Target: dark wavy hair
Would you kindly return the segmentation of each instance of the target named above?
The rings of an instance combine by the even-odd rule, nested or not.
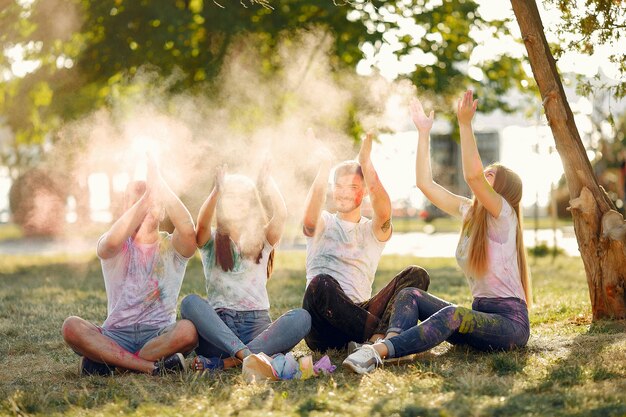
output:
[[[228,216],[224,213],[223,198],[228,198],[228,194],[223,194],[218,201],[216,209],[216,218],[217,226],[215,240],[216,265],[219,265],[223,271],[232,271],[234,267],[234,244],[230,236],[229,228],[234,225],[228,224],[223,219]],[[249,199],[251,209],[250,214],[257,216],[257,231],[264,231],[264,228],[268,221],[268,217],[262,203],[258,190],[252,181],[247,177],[240,175],[228,175],[224,180],[224,187],[228,193],[233,193],[244,196]],[[273,248],[268,258],[267,271],[267,278],[269,279],[273,270],[274,251]],[[264,239],[259,242],[258,252],[252,257],[258,265],[262,258],[262,252],[264,243]],[[242,227],[242,225],[236,225],[236,227]]]

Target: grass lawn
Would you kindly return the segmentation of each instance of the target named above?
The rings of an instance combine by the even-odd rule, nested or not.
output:
[[[450,216],[436,218],[429,222],[424,221],[415,217],[399,218],[394,218],[393,221],[394,232],[398,233],[419,232],[450,232],[454,233],[459,232],[461,225],[461,220]],[[541,217],[536,220],[531,216],[524,216],[524,230],[545,229],[553,229],[552,219],[548,217]],[[556,228],[568,227],[573,225],[572,219],[558,219],[556,222]]]
[[[99,323],[106,317],[106,302],[99,262],[91,257],[74,258],[14,257],[0,257],[0,415],[123,415],[156,416],[223,415],[256,416],[268,415],[319,416],[329,415],[392,416],[626,416],[626,325],[622,322],[591,324],[587,286],[580,258],[540,259],[533,267],[536,305],[531,314],[532,336],[527,348],[509,353],[485,354],[446,343],[406,364],[388,365],[363,378],[339,369],[330,377],[249,385],[244,383],[238,370],[231,370],[208,377],[199,377],[192,373],[159,378],[133,374],[120,375],[112,378],[77,376],[78,357],[65,346],[59,333],[65,316],[76,315]],[[470,296],[465,281],[452,259],[419,259],[410,257],[388,256],[382,259],[375,287],[380,288],[397,272],[409,264],[419,264],[428,269],[432,278],[431,291],[439,296],[469,306]],[[274,317],[290,308],[299,306],[304,287],[304,254],[300,252],[282,252],[277,255],[276,272],[268,284]],[[205,291],[200,262],[195,258],[189,265],[181,296]],[[345,352],[331,352],[332,363],[339,365]],[[310,353],[302,342],[295,349],[297,356]]]
[[[0,223],[0,241],[5,240],[17,239],[21,238],[23,234],[19,226],[13,223]]]
[[[411,233],[418,232],[431,233],[435,232],[442,233],[458,233],[461,227],[461,220],[450,216],[444,217],[436,218],[429,222],[423,220],[416,217],[394,217],[392,221],[393,225],[394,233]],[[545,229],[552,229],[552,219],[548,217],[541,217],[536,220],[531,216],[524,216],[524,230]],[[304,239],[302,236],[302,225],[298,222],[290,221],[287,225],[285,232],[283,236],[283,241],[291,242],[295,240],[304,243]],[[572,219],[558,219],[556,223],[556,228],[573,227]]]

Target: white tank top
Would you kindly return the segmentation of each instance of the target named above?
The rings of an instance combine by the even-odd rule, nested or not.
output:
[[[525,301],[525,295],[521,282],[517,256],[516,238],[517,234],[517,217],[515,212],[506,200],[502,197],[502,206],[499,218],[488,215],[488,252],[489,266],[483,277],[472,277],[468,269],[469,235],[461,236],[456,252],[456,258],[466,277],[473,297],[500,298],[514,297]],[[467,215],[471,205],[463,202],[459,207],[463,220]]]

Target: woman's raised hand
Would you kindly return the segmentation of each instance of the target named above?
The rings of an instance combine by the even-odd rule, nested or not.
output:
[[[312,160],[320,164],[320,167],[324,167],[329,169],[332,163],[333,157],[332,153],[322,142],[318,140],[312,128],[308,128],[306,131],[307,148],[308,147],[313,149],[311,156],[312,156]]]
[[[272,159],[270,154],[266,153],[263,158],[261,166],[257,176],[256,185],[257,189],[261,192],[265,189],[270,178],[271,174],[271,169]]]
[[[225,164],[222,164],[218,165],[215,172],[214,187],[217,192],[219,192],[222,190],[224,182],[224,177],[227,169],[227,165]]]
[[[429,133],[432,127],[434,119],[434,112],[432,109],[428,117],[425,113],[421,103],[418,98],[413,98],[410,103],[409,107],[412,119],[418,131],[421,132]]]
[[[154,155],[148,152],[146,155],[147,166],[146,183],[146,191],[149,191],[150,196],[151,200],[158,201],[162,196],[163,183],[164,181],[162,177],[157,163]]]
[[[467,90],[457,104],[457,118],[460,124],[469,124],[472,120],[477,108],[478,99],[473,100],[473,93],[471,90]]]

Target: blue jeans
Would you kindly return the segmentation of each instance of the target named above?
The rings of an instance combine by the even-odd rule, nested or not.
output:
[[[207,300],[197,295],[193,294],[184,298],[181,304],[181,316],[193,322],[196,327],[199,337],[199,345],[196,349],[197,354],[207,357],[234,357],[236,352],[247,348],[254,353],[262,352],[268,355],[289,351],[306,336],[311,326],[311,319],[309,313],[302,309],[291,310],[272,322],[267,310],[245,311],[239,311],[228,309],[214,309]]]
[[[528,313],[525,301],[515,298],[474,298],[472,309],[456,306],[417,288],[406,288],[398,294],[390,320],[389,332],[401,333],[384,341],[389,351],[388,357],[400,357],[429,350],[444,341],[454,344],[466,344],[483,351],[500,350],[509,350],[526,345],[530,332]]]

